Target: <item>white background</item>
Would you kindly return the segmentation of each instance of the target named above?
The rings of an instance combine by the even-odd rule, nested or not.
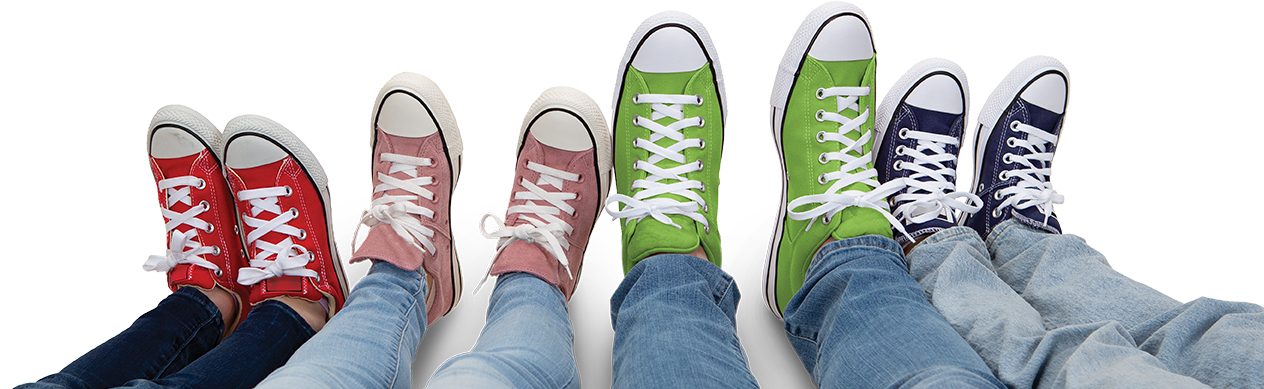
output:
[[[253,112],[275,119],[302,137],[330,175],[337,240],[346,251],[359,214],[370,198],[367,135],[372,102],[381,84],[400,70],[426,74],[444,88],[466,140],[465,169],[452,210],[467,286],[480,280],[494,247],[477,233],[476,221],[485,212],[501,214],[510,184],[518,127],[528,105],[548,86],[569,85],[587,92],[608,111],[618,64],[630,34],[645,16],[675,8],[699,17],[715,40],[727,85],[728,110],[721,204],[726,270],[736,278],[743,296],[737,326],[755,375],[766,388],[806,387],[811,384],[762,297],[762,267],[777,208],[779,168],[768,125],[768,100],[777,65],[800,20],[818,4],[814,1],[777,1],[757,5],[647,0],[615,3],[462,2],[328,6],[302,2],[221,2],[207,7],[186,2],[6,2],[0,9],[0,232],[0,363],[0,386],[10,386],[50,374],[119,331],[167,294],[162,275],[140,271],[146,256],[164,251],[163,231],[143,143],[146,126],[155,109],[172,102],[194,107],[220,126],[236,115]],[[1068,201],[1057,208],[1067,232],[1081,235],[1108,256],[1117,270],[1183,301],[1201,296],[1264,303],[1264,258],[1254,249],[1264,208],[1259,207],[1260,89],[1258,40],[1264,33],[1257,5],[1213,6],[1185,2],[1136,6],[1097,1],[1058,5],[996,1],[955,4],[868,1],[860,4],[871,20],[880,57],[879,91],[884,91],[908,66],[925,57],[940,56],[960,62],[970,78],[973,112],[1012,66],[1030,54],[1046,54],[1061,58],[1071,71],[1071,100],[1053,180]],[[594,233],[583,280],[571,305],[579,364],[586,387],[609,386],[612,338],[608,299],[621,278],[617,224],[603,216]],[[413,371],[419,387],[442,360],[472,347],[484,317],[489,290],[475,296],[471,286],[456,310],[427,333]],[[353,265],[353,279],[367,270]]]

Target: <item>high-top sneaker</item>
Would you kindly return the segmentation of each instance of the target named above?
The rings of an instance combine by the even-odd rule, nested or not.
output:
[[[370,207],[362,214],[361,223],[369,228],[364,242],[354,250],[352,262],[369,259],[384,261],[406,270],[424,269],[428,290],[426,303],[428,319],[431,323],[450,312],[460,299],[462,284],[459,262],[452,240],[450,216],[452,194],[459,176],[462,144],[456,121],[441,90],[429,78],[411,73],[402,73],[389,80],[379,93],[374,107],[371,129],[371,163],[374,188]]]
[[[848,3],[827,3],[814,10],[804,21],[792,41],[778,71],[772,95],[772,126],[777,149],[782,158],[783,178],[783,195],[766,269],[766,297],[770,307],[779,317],[792,296],[801,288],[809,265],[818,249],[829,239],[843,239],[864,235],[892,236],[892,226],[902,228],[889,212],[886,197],[899,189],[898,183],[879,184],[872,153],[875,98],[874,86],[876,58],[868,23],[860,9]]]
[[[702,24],[690,16],[677,12],[666,12],[652,16],[640,25],[630,41],[622,61],[614,104],[613,125],[614,165],[617,190],[608,200],[607,212],[621,220],[624,271],[628,271],[640,260],[657,253],[690,253],[701,248],[709,260],[717,265],[721,263],[720,234],[716,224],[719,170],[723,145],[724,110],[724,89],[716,51]]]
[[[878,111],[875,130],[877,142],[874,146],[879,182],[903,181],[907,186],[889,199],[895,214],[909,235],[896,235],[896,240],[905,245],[957,224],[961,216],[959,212],[971,213],[978,210],[981,202],[976,195],[956,190],[957,162],[965,126],[969,95],[965,74],[957,64],[942,59],[928,59],[917,64],[904,75],[886,95]]]
[[[1019,63],[990,95],[980,115],[975,150],[976,156],[974,193],[983,200],[983,207],[965,220],[965,224],[985,237],[1000,223],[1012,218],[1032,227],[1054,233],[1060,233],[1061,228],[1052,206],[1063,201],[1063,196],[1054,191],[1050,182],[1051,166],[1065,113],[1069,78],[1065,67],[1055,58],[1036,56]]]
[[[610,137],[600,109],[588,96],[575,89],[556,87],[545,91],[529,109],[521,130],[513,189],[504,222],[488,213],[480,223],[486,237],[498,239],[498,250],[488,274],[496,276],[512,272],[530,273],[559,288],[567,299],[573,294],[580,275],[584,255],[592,229],[610,185],[611,153]],[[488,230],[487,219],[495,220],[495,229]]]
[[[237,283],[238,269],[246,265],[237,228],[231,190],[225,180],[220,158],[221,132],[202,115],[184,106],[172,105],[161,108],[152,119],[147,138],[151,168],[157,184],[159,202],[166,225],[168,247],[165,255],[153,255],[143,266],[145,270],[166,272],[169,286],[173,291],[185,285],[208,290],[218,287],[230,292],[236,299],[239,308],[236,322],[224,324],[231,330],[245,318],[250,307],[246,300],[250,288]]]
[[[277,123],[259,116],[245,115],[231,120],[226,127],[224,138],[224,151],[226,171],[239,214],[240,227],[250,265],[241,269],[237,279],[240,284],[252,286],[249,302],[256,305],[265,300],[286,296],[322,303],[330,317],[343,307],[347,293],[347,286],[330,224],[330,202],[326,175],[315,157],[297,137]]]

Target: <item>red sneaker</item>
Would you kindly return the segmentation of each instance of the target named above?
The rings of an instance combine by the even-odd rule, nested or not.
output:
[[[224,151],[226,170],[240,216],[240,225],[250,265],[241,269],[238,276],[238,283],[252,286],[249,302],[253,304],[281,296],[294,297],[325,304],[331,317],[344,305],[347,289],[341,264],[332,236],[330,202],[325,173],[312,153],[291,133],[279,124],[259,116],[245,115],[228,122],[224,136]]]
[[[450,214],[451,195],[460,171],[461,137],[452,113],[441,90],[425,76],[403,72],[391,79],[381,90],[375,104],[372,126],[372,166],[374,190],[372,203],[362,216],[361,223],[369,228],[365,241],[354,251],[352,262],[370,259],[384,261],[406,270],[424,269],[428,288],[426,307],[430,323],[447,314],[460,300],[462,284],[459,262],[452,241]]]
[[[152,119],[147,138],[151,169],[157,184],[159,202],[166,225],[168,247],[165,255],[151,256],[142,267],[146,270],[166,272],[170,289],[174,291],[185,285],[209,290],[219,286],[236,297],[239,309],[236,322],[224,323],[230,331],[245,318],[250,306],[243,299],[250,290],[237,282],[238,269],[245,265],[240,238],[237,232],[231,191],[224,177],[220,158],[221,134],[204,116],[184,106],[172,105],[161,108]]]
[[[513,191],[504,223],[488,213],[480,224],[486,237],[499,239],[499,247],[488,274],[497,276],[512,272],[530,273],[559,288],[567,300],[573,294],[581,272],[583,258],[590,235],[609,189],[612,161],[611,140],[601,110],[588,96],[575,89],[559,87],[546,90],[528,111],[521,132]],[[497,230],[487,231],[487,219],[496,219]]]

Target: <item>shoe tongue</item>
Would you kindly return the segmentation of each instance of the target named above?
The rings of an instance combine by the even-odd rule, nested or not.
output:
[[[701,243],[697,230],[696,222],[686,217],[680,216],[671,216],[672,220],[683,228],[678,228],[658,221],[648,217],[637,222],[633,233],[626,243],[625,249],[633,263],[653,254],[660,253],[690,253],[700,247]]]
[[[892,227],[888,220],[876,210],[868,208],[856,207],[847,207],[834,216],[832,223],[838,226],[832,230],[832,237],[839,240],[866,235],[876,235],[891,238],[893,234]]]
[[[1054,135],[1059,135],[1061,123],[1063,115],[1048,110],[1024,100],[1026,111],[1025,124],[1032,126]],[[1034,228],[1055,233],[1061,233],[1060,224],[1055,215],[1050,215],[1047,221],[1044,213],[1037,207],[1032,206],[1024,209],[1013,210],[1013,213],[1019,221]],[[1056,149],[1056,145],[1046,146],[1047,152]],[[1029,134],[1027,139],[1031,139]]]
[[[512,272],[521,272],[530,273],[553,285],[557,285],[563,276],[561,267],[557,260],[539,244],[518,240],[513,240],[500,253],[494,261],[489,274],[497,276]]]

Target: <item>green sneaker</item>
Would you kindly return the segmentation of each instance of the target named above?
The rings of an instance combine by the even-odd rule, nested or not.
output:
[[[716,223],[719,170],[723,142],[724,92],[717,54],[706,31],[696,19],[678,12],[664,12],[651,17],[641,24],[633,36],[623,57],[613,114],[614,165],[617,194],[609,195],[606,212],[621,220],[624,271],[628,271],[640,260],[657,253],[690,253],[701,247],[710,261],[718,266],[721,262],[720,236]]]
[[[900,182],[880,186],[873,164],[873,153],[876,55],[867,21],[859,8],[847,3],[826,3],[812,12],[798,30],[780,66],[772,97],[773,131],[783,167],[783,196],[776,230],[771,244],[766,272],[766,295],[770,308],[780,317],[789,301],[802,286],[808,268],[819,248],[830,238],[839,240],[862,235],[892,236],[892,225],[900,226],[889,212],[886,197],[899,189]]]

